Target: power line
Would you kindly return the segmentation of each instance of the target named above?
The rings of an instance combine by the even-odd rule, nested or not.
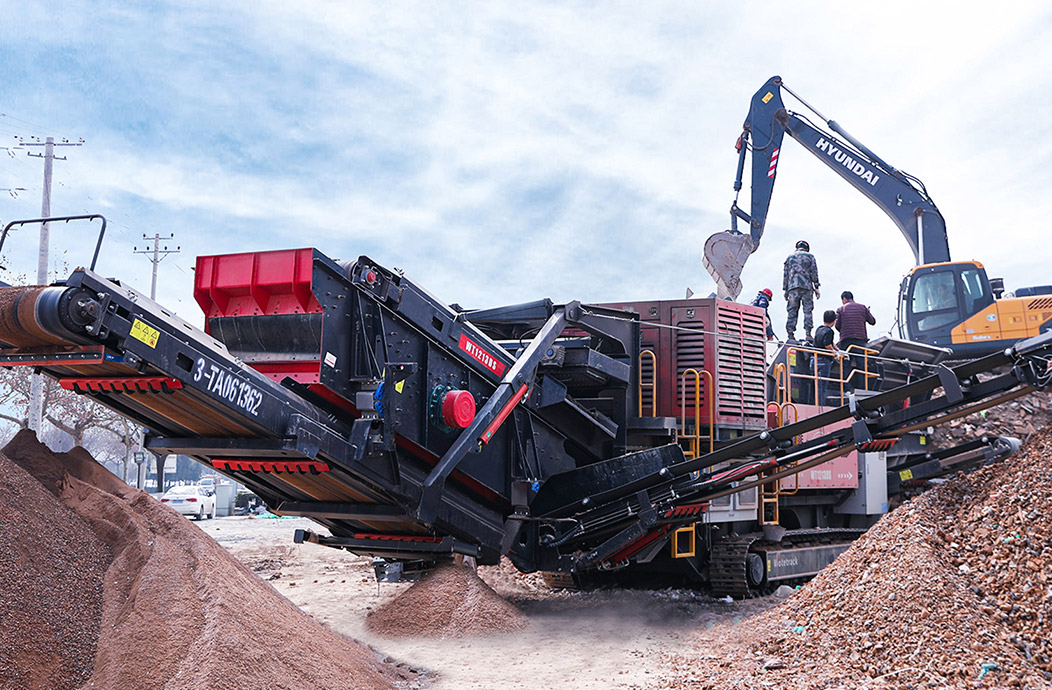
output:
[[[36,131],[46,132],[51,130],[43,126],[35,124],[7,114],[0,112],[0,122],[12,121],[22,123],[21,125],[9,125],[16,128],[25,129],[24,125]]]

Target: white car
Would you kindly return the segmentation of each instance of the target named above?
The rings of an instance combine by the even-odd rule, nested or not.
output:
[[[183,515],[191,516],[199,520],[206,518],[211,519],[215,517],[216,511],[216,503],[215,496],[199,485],[187,485],[185,486],[177,486],[170,489],[162,496],[161,501]]]

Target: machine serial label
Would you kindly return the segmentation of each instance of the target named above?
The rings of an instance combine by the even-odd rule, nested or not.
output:
[[[224,371],[214,364],[209,364],[202,358],[198,358],[194,370],[193,379],[196,383],[205,379],[208,391],[254,416],[258,416],[258,409],[263,399],[261,391],[254,386]]]
[[[908,469],[899,472],[900,477],[900,481],[907,481],[912,479],[913,477],[912,471]]]
[[[506,368],[504,364],[491,355],[491,354],[471,340],[465,334],[461,334],[459,342],[459,348],[486,368],[498,376],[502,376]]]
[[[159,331],[136,318],[133,321],[129,335],[133,338],[145,344],[151,348],[155,348],[159,337]]]

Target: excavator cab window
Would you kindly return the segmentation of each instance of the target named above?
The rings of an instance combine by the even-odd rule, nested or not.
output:
[[[977,313],[994,301],[990,290],[988,281],[984,270],[977,267],[972,266],[962,268],[960,276],[963,289],[962,293],[964,298],[964,313],[968,315]]]
[[[922,274],[916,277],[911,298],[911,319],[915,332],[927,332],[949,324],[958,323],[961,319],[961,312],[955,284],[955,272],[950,269]]]

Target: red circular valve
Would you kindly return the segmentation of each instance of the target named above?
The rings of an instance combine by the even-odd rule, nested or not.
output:
[[[443,420],[448,427],[455,429],[463,429],[470,425],[476,415],[476,403],[470,392],[461,390],[451,390],[444,395],[442,401],[442,412]]]
[[[377,280],[377,274],[373,271],[368,271],[365,275],[365,279],[368,284],[373,285]]]

